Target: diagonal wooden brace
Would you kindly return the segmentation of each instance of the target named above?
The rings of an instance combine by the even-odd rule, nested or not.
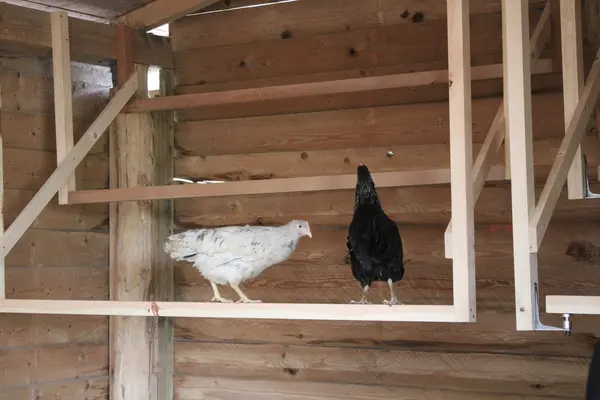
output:
[[[5,256],[13,247],[39,215],[52,198],[65,183],[68,177],[72,175],[79,164],[88,153],[137,90],[138,82],[137,74],[133,74],[129,80],[124,84],[84,134],[75,146],[67,153],[54,172],[0,238],[0,257]]]
[[[537,253],[542,241],[557,203],[578,148],[586,131],[587,125],[594,109],[600,90],[600,48],[597,53],[581,96],[573,113],[564,138],[558,152],[530,222],[530,252]]]
[[[501,104],[489,129],[483,144],[474,163],[473,169],[474,202],[476,202],[481,192],[492,167],[492,161],[500,149],[505,137],[505,118],[503,104]],[[548,1],[532,34],[530,42],[531,49],[531,63],[533,67],[539,61],[541,53],[548,42],[550,38],[550,16],[551,12],[550,1]],[[444,235],[445,249],[445,258],[452,258],[452,218],[447,227]]]

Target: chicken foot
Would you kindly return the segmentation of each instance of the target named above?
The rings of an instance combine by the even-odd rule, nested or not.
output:
[[[236,285],[230,284],[230,285],[236,292],[240,297],[240,299],[235,303],[262,303],[262,301],[260,300],[252,300],[247,297],[241,290],[238,285]]]
[[[372,304],[367,300],[366,296],[369,289],[369,285],[365,285],[362,289],[363,291],[362,296],[360,301],[351,300],[350,304]]]
[[[210,281],[214,294],[214,295],[211,300],[211,302],[231,303],[233,302],[232,300],[222,297],[219,291],[218,287],[214,282]]]
[[[396,296],[394,292],[393,283],[394,282],[390,279],[387,280],[389,286],[391,295],[391,299],[389,300],[384,300],[383,303],[390,306],[398,304],[402,304],[402,303],[398,301]]]

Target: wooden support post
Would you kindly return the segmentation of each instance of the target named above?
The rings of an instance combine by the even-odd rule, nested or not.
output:
[[[567,130],[580,96],[584,83],[583,44],[582,31],[581,0],[561,0],[560,5],[561,36],[563,87],[565,134]],[[585,198],[583,177],[584,176],[581,144],[576,150],[573,162],[569,170],[567,182],[569,199],[581,199]]]
[[[173,270],[170,261],[161,247],[172,228],[172,206],[169,200],[154,201],[125,202],[117,204],[116,248],[115,267],[116,291],[113,297],[119,301],[173,301]],[[161,318],[139,318],[129,317],[114,317],[113,375],[112,379],[111,398],[117,400],[140,399],[171,399],[173,395],[172,389],[173,361],[172,324],[170,320]],[[115,121],[116,156],[119,167],[117,173],[117,183],[119,187],[132,187],[171,183],[173,171],[173,135],[172,112],[157,113],[120,114]],[[140,83],[136,98],[147,98],[147,67],[135,66]]]
[[[117,65],[117,83],[119,87],[134,73],[133,52],[133,33],[130,27],[123,24],[115,24],[115,50]]]
[[[534,211],[535,205],[533,166],[533,152],[530,51],[529,40],[529,5],[527,0],[502,0],[503,38],[506,48],[504,107],[507,131],[510,136],[511,186],[515,288],[516,324],[517,330],[534,330],[535,326],[534,316],[535,300],[533,287],[537,282],[537,254],[530,254],[529,237],[529,222]]]
[[[501,148],[504,139],[505,148],[510,144],[505,140],[506,134],[504,106],[501,104],[498,109],[494,119],[487,133],[484,141],[473,166],[473,174],[474,202],[476,202],[492,169],[492,160]],[[538,67],[542,62],[539,57],[550,38],[550,18],[551,12],[550,5],[550,1],[548,1],[531,37],[530,43],[531,49],[531,65]],[[445,231],[445,258],[452,258],[452,218]],[[510,168],[510,162],[504,166]]]
[[[1,127],[0,129],[0,234],[3,234],[4,230],[4,176],[3,145],[2,132]],[[6,288],[5,265],[5,256],[0,253],[0,299],[6,299]],[[3,126],[1,122],[2,118],[1,99],[0,100],[0,127]]]
[[[72,92],[71,89],[72,85],[71,72],[68,15],[66,11],[53,11],[51,15],[52,49],[53,71],[56,143],[56,147],[57,165],[61,162],[74,145],[73,126]],[[67,178],[67,183],[58,190],[58,200],[59,204],[68,204],[68,192],[76,190],[75,183],[75,172]]]
[[[452,244],[453,250],[453,280],[454,306],[457,317],[466,322],[474,322],[476,318],[476,291],[474,241],[474,210],[472,165],[472,131],[470,47],[469,0],[447,0],[448,29],[448,50],[450,137],[451,193],[452,216],[454,220],[455,239]]]

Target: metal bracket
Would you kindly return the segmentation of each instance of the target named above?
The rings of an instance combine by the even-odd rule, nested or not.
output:
[[[534,285],[535,300],[534,307],[534,331],[564,331],[566,336],[571,336],[571,322],[569,314],[563,314],[563,326],[562,328],[546,325],[542,323],[540,319],[539,302],[539,293],[538,285],[537,281]]]
[[[594,198],[600,198],[600,194],[595,193],[591,192],[589,182],[589,175],[588,170],[587,159],[585,155],[583,155],[583,160],[584,174],[583,178],[584,180],[583,185],[584,183],[584,193],[585,191],[584,197],[585,199]]]

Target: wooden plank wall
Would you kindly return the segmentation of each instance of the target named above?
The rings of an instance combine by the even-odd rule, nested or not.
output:
[[[499,184],[486,187],[476,207],[476,235],[478,320],[477,324],[368,323],[176,319],[176,398],[247,399],[501,399],[582,398],[591,349],[600,326],[600,319],[575,317],[574,324],[579,333],[567,338],[558,333],[515,333],[509,186]],[[182,19],[171,26],[180,94],[445,68],[447,61],[445,2],[400,0],[302,0],[263,7],[210,13]],[[355,173],[358,162],[364,162],[374,171],[406,170],[449,166],[447,85],[328,96],[180,112],[176,130],[176,176],[236,180],[346,173]],[[270,302],[346,303],[360,296],[358,285],[351,276],[345,248],[345,237],[353,206],[353,191],[176,200],[175,205],[178,228],[251,223],[276,224],[298,217],[310,221],[314,239],[303,239],[291,259],[243,286],[250,297]],[[396,289],[400,300],[410,304],[449,304],[452,300],[451,262],[443,257],[443,233],[450,216],[450,192],[449,186],[380,189],[383,206],[398,223],[405,242],[406,278]],[[564,254],[570,239],[585,239],[600,244],[600,209],[595,201],[567,201],[564,195],[540,252],[541,292],[545,294],[600,294],[600,264],[579,262]],[[533,77],[533,99],[536,177],[542,186],[564,133],[560,74],[552,73]],[[472,1],[472,57],[474,66],[501,62],[500,1]],[[502,81],[496,79],[474,82],[473,127],[475,152],[482,142],[501,101]],[[203,301],[211,299],[210,287],[189,264],[177,265],[178,300]],[[593,171],[598,163],[596,133],[590,130],[585,147]],[[532,30],[545,1],[531,1]],[[389,295],[386,287],[373,289],[370,300],[378,302]],[[557,317],[543,316],[545,322],[559,323]],[[227,287],[221,293],[235,299],[235,294]],[[542,58],[550,58],[553,50],[549,47]]]
[[[108,394],[108,317],[100,317],[5,314],[0,319],[0,399],[20,400],[73,399],[106,399]],[[108,209],[106,204],[78,206],[59,206],[56,196],[6,258],[6,297],[18,299],[67,299],[108,300]],[[51,59],[6,59],[0,59],[1,130],[4,146],[5,224],[10,224],[56,167],[52,67]],[[109,89],[112,83],[109,69],[74,63],[72,68],[76,141],[107,103]],[[93,149],[77,170],[77,188],[106,188],[108,183],[107,152],[105,139]]]

